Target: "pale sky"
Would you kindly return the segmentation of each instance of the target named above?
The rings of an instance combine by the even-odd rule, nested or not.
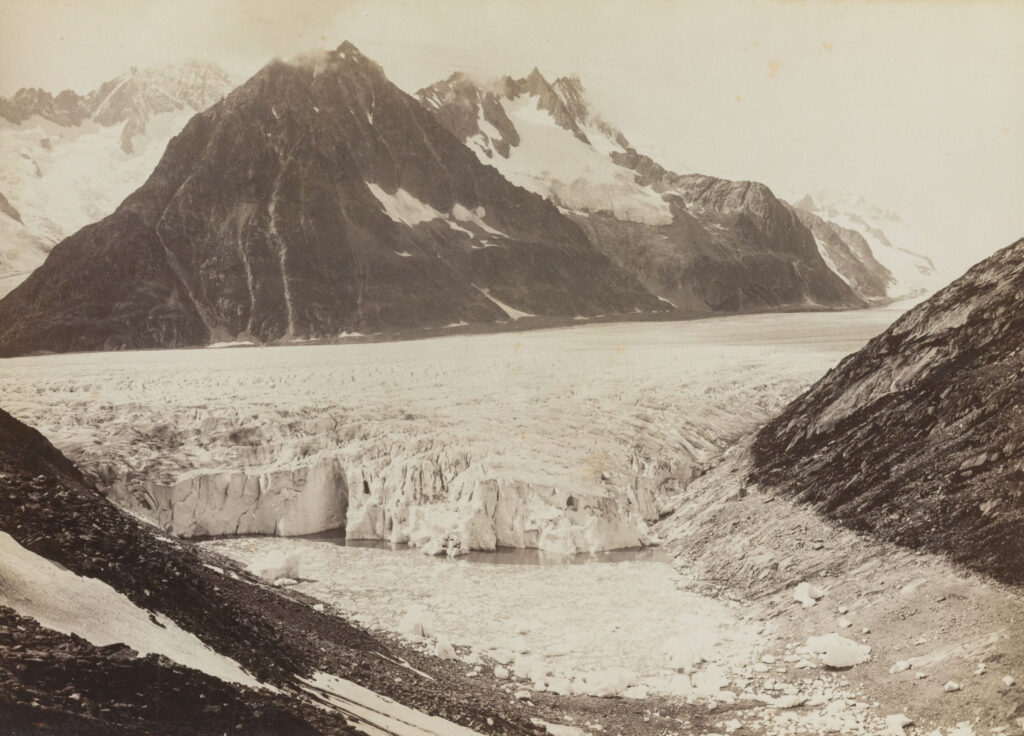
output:
[[[634,146],[672,169],[767,182],[781,197],[822,189],[854,192],[900,214],[920,235],[920,242],[898,243],[929,255],[955,273],[1024,234],[1024,3],[1013,0],[799,2],[776,0],[503,0],[0,0],[0,94],[9,95],[22,86],[86,91],[128,69],[195,58],[212,60],[245,77],[272,58],[351,41],[382,65],[395,84],[410,92],[460,69],[481,78],[525,75],[535,65],[550,79],[576,72],[603,116],[622,129]]]

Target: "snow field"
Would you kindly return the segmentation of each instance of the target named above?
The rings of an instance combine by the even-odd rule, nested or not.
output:
[[[269,687],[245,672],[237,662],[213,651],[192,634],[181,629],[171,620],[160,614],[151,614],[135,605],[125,596],[97,579],[80,576],[22,547],[8,534],[0,531],[0,603],[38,621],[42,626],[64,634],[75,634],[100,647],[122,642],[143,655],[154,653],[164,655],[177,663],[206,673],[216,678],[250,687]]]

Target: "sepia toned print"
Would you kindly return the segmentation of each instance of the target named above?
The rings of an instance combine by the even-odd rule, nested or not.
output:
[[[1021,392],[1024,295],[1024,96],[1020,77],[1024,7],[1010,2],[431,2],[34,2],[0,0],[0,614],[0,734],[385,734],[394,735],[926,734],[936,736],[1024,733],[1024,428]]]

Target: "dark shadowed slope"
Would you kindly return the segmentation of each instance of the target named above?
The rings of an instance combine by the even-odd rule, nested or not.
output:
[[[468,322],[499,322],[511,318],[502,304],[524,313],[567,317],[665,308],[636,281],[593,247],[579,227],[542,198],[512,185],[492,168],[484,165],[414,100],[389,82],[380,68],[348,43],[337,50],[293,63],[274,61],[219,103],[195,117],[171,143],[150,179],[109,217],[82,230],[55,247],[45,264],[0,304],[0,356],[27,352],[183,346],[233,339],[282,340]]]
[[[1024,282],[1024,243],[1022,239],[978,264],[957,281],[911,311],[857,353],[851,355],[759,432],[754,445],[754,480],[797,496],[844,524],[908,546],[948,553],[953,559],[1012,583],[1024,584]]]

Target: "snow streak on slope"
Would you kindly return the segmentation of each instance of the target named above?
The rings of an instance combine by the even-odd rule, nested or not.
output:
[[[373,736],[479,736],[478,732],[445,719],[418,711],[349,681],[323,672],[318,672],[305,682],[305,690],[321,705],[335,708],[353,718],[361,730]]]
[[[211,650],[192,634],[181,629],[171,620],[160,614],[152,614],[139,608],[125,596],[99,580],[79,576],[21,546],[7,533],[0,532],[0,604],[11,607],[20,614],[34,619],[47,628],[66,634],[76,634],[98,647],[123,642],[143,655],[151,653],[161,654],[180,664],[196,669],[223,680],[251,687],[267,687],[248,674],[234,661]]]

